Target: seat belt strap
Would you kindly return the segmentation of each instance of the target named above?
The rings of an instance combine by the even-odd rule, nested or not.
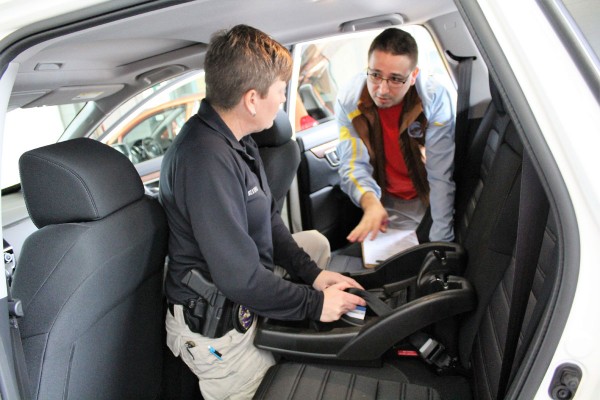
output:
[[[380,317],[385,317],[394,311],[389,305],[384,302],[375,294],[368,291],[355,288],[348,288],[347,292],[363,298],[374,314]],[[341,320],[351,325],[360,326],[365,325],[364,317],[366,313],[366,308],[357,306],[356,310],[345,314],[340,317]]]
[[[537,266],[549,211],[549,203],[530,158],[524,149],[519,210],[515,256],[515,268],[512,294],[506,338],[498,388],[497,399],[504,398],[509,385],[519,338]]]
[[[458,63],[458,79],[457,102],[457,109],[455,131],[455,155],[454,160],[455,164],[454,173],[454,180],[458,181],[462,172],[463,162],[466,155],[469,144],[469,121],[468,117],[470,102],[470,92],[472,69],[472,65],[476,57],[472,56],[457,56],[447,50],[446,52],[449,57]]]
[[[10,318],[10,324],[11,338],[13,354],[13,358],[19,391],[23,399],[31,399],[29,383],[29,379],[20,332],[17,317],[12,315]]]
[[[346,289],[348,292],[364,299],[373,312],[378,316],[382,317],[390,314],[394,311],[389,305],[384,302],[375,294],[368,291],[355,288]]]
[[[13,299],[11,292],[12,277],[15,270],[16,262],[12,248],[4,239],[4,256],[7,293],[7,299],[13,360],[18,389],[22,399],[27,400],[31,398],[30,389],[30,384],[18,321],[24,314],[21,301],[17,299]]]

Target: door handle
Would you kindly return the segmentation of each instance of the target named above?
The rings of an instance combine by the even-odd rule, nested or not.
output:
[[[336,167],[340,166],[340,159],[336,148],[332,148],[332,149],[325,151],[324,155],[327,160],[331,166]]]

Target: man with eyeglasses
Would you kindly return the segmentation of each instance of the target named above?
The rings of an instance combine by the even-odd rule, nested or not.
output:
[[[340,134],[338,153],[341,162],[339,170],[342,189],[363,212],[362,219],[346,238],[352,242],[361,242],[368,238],[372,239],[389,227],[415,231],[430,205],[432,221],[428,236],[431,241],[454,241],[453,221],[455,188],[453,178],[455,111],[451,96],[444,87],[420,72],[418,66],[418,47],[413,37],[402,29],[390,28],[385,30],[372,41],[368,54],[368,69],[355,78],[339,93],[336,103],[336,113]]]

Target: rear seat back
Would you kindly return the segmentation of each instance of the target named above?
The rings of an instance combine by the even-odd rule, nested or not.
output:
[[[461,181],[457,183],[457,188],[455,206],[455,234],[457,243],[463,243],[468,232],[470,223],[480,198],[484,186],[488,180],[488,175],[493,163],[498,149],[509,126],[510,118],[507,114],[502,101],[493,82],[490,79],[490,90],[492,99],[472,140],[466,158],[464,168],[461,174]]]
[[[471,365],[473,373],[473,390],[476,399],[496,399],[506,339],[513,285],[515,272],[514,255],[509,266],[484,309],[472,348]],[[518,369],[531,341],[531,337],[539,327],[541,316],[545,308],[554,283],[558,264],[558,244],[555,218],[551,209],[548,217],[534,279],[528,302],[514,364]]]
[[[514,276],[514,252],[517,235],[521,182],[523,147],[513,124],[505,113],[500,100],[495,99],[494,109],[488,110],[487,116],[491,120],[482,122],[481,136],[475,138],[471,148],[480,147],[481,165],[475,174],[467,175],[467,186],[462,194],[462,204],[459,236],[468,256],[465,276],[474,286],[478,300],[477,308],[467,315],[463,315],[458,329],[458,356],[462,365],[472,371],[471,393],[478,399],[495,399],[498,389],[508,325]],[[538,263],[538,267],[528,304],[514,365],[518,366],[526,351],[531,337],[538,327],[542,312],[545,308],[554,279],[558,261],[557,248],[556,223],[551,209],[550,211]],[[272,384],[293,386],[292,381],[298,383],[297,364],[285,364],[280,366],[263,386],[263,390]],[[407,383],[439,389],[442,398],[451,397],[456,393],[444,393],[445,387],[439,384],[440,377],[433,374]],[[328,385],[322,378],[310,381],[324,390]],[[319,397],[305,396],[295,391],[297,398],[310,399]],[[380,398],[376,393],[363,398],[375,399]],[[287,375],[283,371],[295,376],[294,380]],[[399,393],[395,399],[405,398]],[[486,135],[484,123],[489,127]],[[477,156],[472,155],[475,166]],[[262,396],[266,399],[276,397]],[[481,146],[485,142],[485,151]],[[457,348],[454,344],[448,348]],[[400,368],[407,365],[400,363]]]
[[[475,288],[478,300],[477,308],[465,319],[461,327],[459,346],[459,355],[465,367],[467,367],[474,338],[478,330],[480,321],[495,288],[501,280],[511,261],[516,240],[518,218],[522,157],[522,146],[512,126],[505,136],[505,141],[500,145],[485,186],[472,217],[470,227],[463,243],[469,258],[465,272],[465,276]]]

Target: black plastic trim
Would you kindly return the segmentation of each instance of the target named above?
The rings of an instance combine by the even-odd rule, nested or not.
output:
[[[340,320],[328,329],[316,330],[308,321],[299,326],[267,319],[260,322],[254,342],[257,347],[290,357],[309,359],[311,358],[330,360],[367,361],[377,360],[393,345],[417,331],[434,323],[471,310],[476,306],[475,291],[469,282],[463,277],[450,276],[448,279],[449,289],[436,292],[409,302],[395,309],[389,314],[382,317],[368,315],[364,326],[345,325]]]
[[[449,275],[442,288],[434,282],[429,289],[423,290],[425,295],[416,298],[411,295],[408,302],[396,308],[389,314],[377,316],[368,311],[364,325],[358,326],[341,321],[326,324],[307,321],[294,322],[265,319],[260,321],[254,343],[257,347],[297,359],[309,359],[361,361],[373,361],[378,359],[395,344],[418,330],[437,322],[471,310],[476,306],[476,293],[470,282],[461,276]],[[373,269],[350,275],[366,289],[381,289],[393,283],[397,290],[405,287],[407,291],[415,287],[417,277],[424,259],[435,250],[464,254],[462,247],[456,243],[432,242],[413,247],[393,257]]]

